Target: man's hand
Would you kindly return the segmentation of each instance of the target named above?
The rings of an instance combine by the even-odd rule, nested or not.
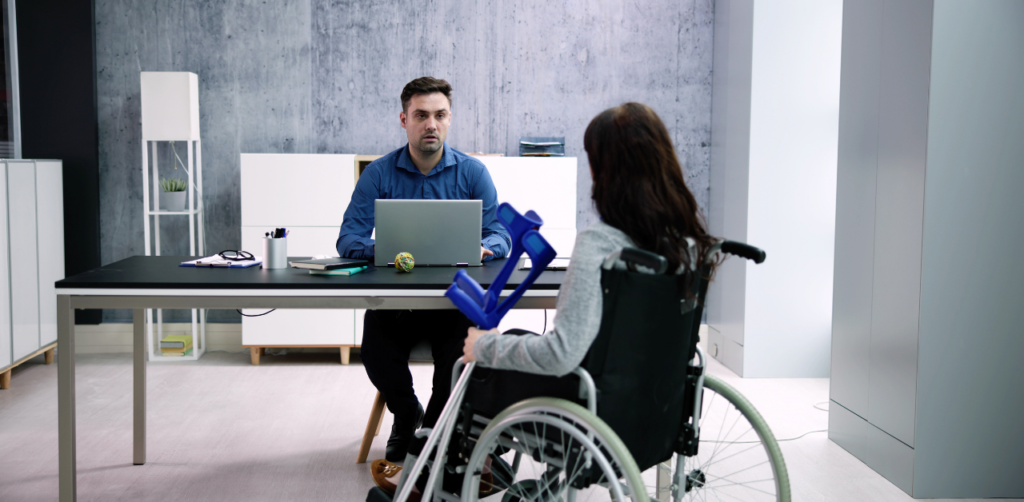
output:
[[[495,254],[490,250],[482,246],[481,247],[481,261],[484,261],[485,257],[492,256]]]
[[[463,359],[466,364],[475,360],[473,350],[475,342],[480,336],[486,333],[493,333],[498,334],[499,332],[496,328],[489,331],[483,331],[474,327],[470,327],[468,330],[468,335],[464,343],[464,355]]]

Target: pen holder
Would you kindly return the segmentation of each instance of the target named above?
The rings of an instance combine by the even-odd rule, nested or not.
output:
[[[288,267],[287,254],[287,237],[275,238],[263,237],[263,269],[283,269]]]

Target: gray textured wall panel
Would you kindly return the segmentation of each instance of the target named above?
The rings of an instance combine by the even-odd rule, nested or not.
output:
[[[530,135],[565,135],[567,155],[579,157],[578,226],[584,228],[596,220],[590,201],[590,180],[582,139],[586,125],[599,111],[626,101],[642,101],[657,110],[672,134],[690,186],[704,209],[708,203],[713,11],[713,0],[605,6],[579,0],[559,4],[492,0],[442,0],[423,3],[310,0],[266,2],[235,0],[225,2],[96,0],[100,149],[102,257],[104,264],[143,252],[139,91],[139,71],[191,71],[199,74],[208,250],[233,249],[240,244],[239,153],[384,153],[402,146],[406,140],[398,121],[400,89],[412,78],[429,74],[448,79],[454,87],[453,123],[448,141],[457,150],[518,154],[518,137]],[[164,254],[187,253],[185,221],[170,223],[164,218]],[[130,318],[127,312],[107,312],[106,318]],[[171,165],[167,152],[160,159],[161,170]]]
[[[200,126],[203,143],[204,197],[206,206],[207,252],[238,248],[240,240],[239,152],[309,152],[311,145],[309,66],[310,43],[308,0],[278,1],[173,2],[169,1],[96,0],[96,36],[101,208],[101,250],[103,264],[144,253],[141,165],[140,71],[191,71],[199,75]],[[181,217],[162,217],[162,254],[188,254],[188,221]],[[170,149],[164,146],[160,153],[161,174],[177,175],[172,169]],[[130,311],[107,311],[105,319],[131,319]],[[211,312],[211,318],[238,318],[235,313]],[[184,162],[185,144],[175,145]]]
[[[406,143],[398,121],[401,87],[411,79],[427,74],[446,79],[453,85],[453,120],[448,142],[458,150],[518,155],[518,137],[530,135],[566,136],[566,155],[579,157],[578,226],[584,228],[596,219],[590,204],[590,178],[581,136],[590,120],[603,109],[630,100],[652,105],[669,127],[692,189],[704,209],[708,201],[713,3],[709,0],[644,4],[600,5],[579,0],[565,3],[444,0],[411,6],[399,1],[374,2],[313,0],[313,103],[316,119],[316,153],[385,153]]]

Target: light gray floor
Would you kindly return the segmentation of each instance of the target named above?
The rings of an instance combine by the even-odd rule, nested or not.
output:
[[[298,500],[362,501],[372,484],[367,465],[354,463],[374,393],[357,356],[349,366],[339,366],[337,354],[297,354],[263,358],[260,366],[251,366],[248,354],[212,352],[195,363],[151,364],[148,368],[148,464],[139,467],[131,465],[131,354],[85,355],[77,356],[78,492],[80,501],[153,500],[266,501]],[[41,356],[15,370],[10,390],[0,391],[0,501],[56,500],[58,491],[57,468],[56,365],[43,365]],[[912,499],[829,440],[823,432],[781,444],[791,475],[795,501],[906,501]],[[709,371],[727,380],[747,396],[762,413],[780,439],[827,427],[827,413],[812,406],[828,399],[828,379],[741,379],[713,361]],[[417,363],[413,368],[417,393],[424,402],[429,398],[431,366]],[[391,422],[390,413],[370,453],[370,459],[381,458]]]

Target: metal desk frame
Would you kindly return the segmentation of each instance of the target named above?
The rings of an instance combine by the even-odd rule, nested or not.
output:
[[[147,351],[145,323],[145,309],[158,308],[184,309],[197,308],[221,309],[266,308],[297,309],[454,309],[454,305],[444,296],[444,289],[399,290],[393,289],[330,290],[316,289],[150,289],[64,288],[57,291],[58,353],[59,499],[63,502],[76,501],[77,489],[74,317],[74,309],[123,308],[134,309],[133,352],[133,463],[140,466],[146,462],[146,376]],[[514,307],[525,309],[554,309],[558,290],[529,290]]]

